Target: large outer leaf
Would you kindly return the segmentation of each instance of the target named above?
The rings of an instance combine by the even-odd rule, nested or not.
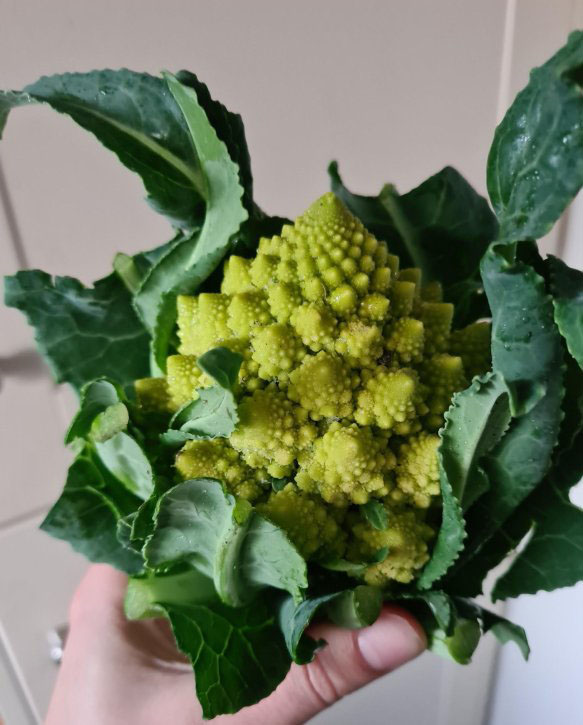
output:
[[[242,203],[243,190],[240,185],[238,167],[230,159],[227,149],[211,125],[193,89],[184,87],[173,76],[165,75],[170,90],[183,113],[192,137],[192,142],[201,165],[205,188],[206,210],[203,227],[199,232],[178,242],[154,265],[142,283],[134,299],[137,310],[153,336],[153,348],[155,360],[160,368],[164,369],[170,336],[176,319],[175,299],[178,294],[193,293],[215,268],[227,251],[230,239],[249,216]]]
[[[497,532],[542,480],[549,468],[553,449],[556,444],[561,416],[561,402],[563,391],[560,370],[556,370],[549,383],[546,395],[530,413],[513,421],[509,430],[496,447],[483,460],[483,465],[490,482],[490,489],[480,498],[468,512],[466,528],[469,534],[461,562],[465,563]]]
[[[541,238],[548,232],[583,184],[583,123],[583,97],[581,83],[583,79],[583,31],[571,33],[567,44],[542,66],[531,71],[529,83],[517,96],[496,131],[489,155],[487,179],[489,195],[500,222],[498,239],[507,242]]]
[[[252,510],[243,507],[244,502],[237,503],[233,496],[226,494],[218,481],[200,478],[182,482],[161,496],[156,508],[154,532],[145,544],[144,553],[148,564],[153,567],[164,567],[184,560],[213,580],[217,591],[222,600],[233,606],[239,606],[250,600],[260,588],[270,586],[286,590],[296,599],[301,597],[301,590],[307,586],[306,564],[282,531]]]
[[[451,406],[445,416],[445,427],[440,431],[441,443],[438,451],[442,500],[442,520],[438,538],[429,561],[421,573],[418,582],[420,588],[427,588],[444,575],[457,558],[463,546],[465,531],[462,508],[466,508],[488,488],[487,476],[479,465],[480,459],[496,444],[506,430],[510,416],[506,386],[501,376],[496,374],[489,374],[475,380],[469,388],[455,395]]]
[[[493,369],[501,374],[508,385],[511,396],[511,408],[513,415],[524,415],[544,396],[548,381],[555,378],[561,362],[561,352],[560,339],[555,325],[551,298],[546,294],[544,281],[532,268],[517,260],[507,260],[502,245],[492,245],[481,262],[482,277],[492,312],[492,355]]]
[[[252,705],[270,694],[284,678],[289,669],[290,659],[283,637],[278,627],[273,603],[259,600],[245,607],[232,607],[216,604],[184,606],[170,605],[165,606],[178,646],[189,658],[194,669],[196,690],[205,718],[212,718],[223,713],[234,713],[247,706]]]
[[[44,102],[57,111],[68,115],[78,124],[92,133],[108,148],[115,153],[123,164],[140,175],[148,193],[147,200],[155,210],[165,215],[174,225],[184,229],[195,229],[201,225],[204,215],[205,187],[200,165],[190,139],[187,124],[167,85],[162,79],[124,69],[95,71],[87,73],[69,73],[42,78],[25,88],[23,94],[9,92],[0,96],[0,134],[9,107],[33,101]]]
[[[583,370],[583,272],[569,267],[562,261],[555,257],[551,256],[547,259],[547,264],[550,269],[555,320],[571,354],[577,361],[579,365]]]
[[[85,449],[71,465],[64,490],[45,518],[41,525],[42,530],[57,538],[65,540],[77,551],[81,553],[91,561],[108,563],[121,570],[131,574],[139,572],[142,567],[142,559],[139,555],[123,546],[117,538],[117,523],[123,516],[136,509],[140,501],[124,491],[121,485],[108,478],[100,468],[89,449]]]
[[[494,600],[512,597],[527,593],[535,593],[540,590],[551,591],[560,587],[571,586],[583,580],[583,510],[569,502],[568,498],[551,485],[540,488],[528,503],[528,508],[536,522],[533,535],[522,552],[518,555],[507,572],[497,581],[492,594]]]
[[[502,376],[497,373],[489,373],[481,378],[476,378],[469,388],[455,395],[450,408],[445,415],[446,424],[441,433],[440,459],[442,468],[451,482],[454,494],[462,504],[462,508],[466,509],[488,486],[484,471],[479,467],[479,461],[501,438],[507,429],[510,419],[510,414],[507,390]]]
[[[57,382],[68,382],[79,391],[85,383],[104,375],[123,386],[149,374],[149,367],[147,335],[131,306],[131,296],[116,275],[111,275],[95,283],[94,288],[86,288],[72,277],[52,277],[38,270],[20,271],[5,280],[5,301],[7,305],[21,310],[35,329],[35,337],[40,351],[48,361]]]
[[[497,598],[505,598],[523,593],[533,593],[541,589],[549,591],[559,587],[572,585],[583,579],[583,511],[568,501],[568,490],[580,481],[583,475],[583,373],[572,358],[568,358],[567,373],[565,377],[566,393],[563,404],[564,414],[558,444],[553,457],[553,464],[545,481],[529,497],[517,513],[535,522],[534,534],[506,573],[496,583],[493,594]]]
[[[243,199],[245,207],[251,216],[256,216],[258,211],[253,204],[253,182],[251,168],[251,161],[245,135],[244,125],[241,116],[228,110],[224,105],[212,98],[207,86],[192,72],[185,70],[176,72],[176,79],[183,85],[193,89],[212,126],[220,140],[226,145],[231,160],[236,163],[239,169],[240,182],[244,190]]]

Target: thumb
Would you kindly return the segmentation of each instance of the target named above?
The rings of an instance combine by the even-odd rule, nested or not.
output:
[[[303,666],[293,665],[288,676],[272,696],[253,708],[255,716],[264,708],[267,721],[290,724],[303,723],[344,696],[402,665],[419,655],[426,647],[426,639],[422,628],[408,612],[396,606],[385,606],[378,619],[372,626],[358,630],[341,629],[330,624],[320,623],[310,628],[309,633],[313,638],[326,640],[327,645],[319,651],[313,662]]]

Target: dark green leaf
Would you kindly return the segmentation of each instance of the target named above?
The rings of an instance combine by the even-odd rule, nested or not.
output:
[[[104,465],[116,479],[120,481],[129,491],[143,500],[147,500],[154,490],[154,477],[150,463],[142,448],[132,436],[124,432],[120,432],[103,442],[95,444],[97,452]]]
[[[204,216],[205,184],[196,152],[192,145],[187,125],[179,107],[163,79],[123,69],[117,71],[107,70],[57,75],[43,78],[24,89],[25,94],[11,93],[0,95],[0,133],[7,107],[34,101],[48,103],[54,110],[68,115],[78,124],[95,135],[104,146],[114,152],[125,166],[140,175],[148,194],[147,199],[152,208],[166,216],[173,225],[185,229],[193,229],[200,226]]]
[[[466,535],[463,515],[459,501],[453,492],[451,484],[443,468],[440,464],[440,484],[442,500],[442,519],[437,539],[430,559],[422,570],[417,583],[420,589],[428,589],[439,579],[443,576],[457,558],[462,548]]]
[[[509,387],[512,415],[522,415],[529,412],[544,395],[548,381],[554,378],[561,363],[561,351],[560,340],[554,321],[552,303],[545,290],[544,280],[530,267],[519,261],[509,261],[504,255],[502,245],[493,245],[484,256],[481,266],[485,289],[492,309],[492,351],[493,369],[501,374]]]
[[[523,506],[519,506],[516,510],[498,530],[482,545],[477,553],[466,560],[462,558],[459,566],[454,566],[444,579],[443,587],[452,594],[467,597],[474,597],[483,593],[483,585],[488,573],[502,562],[518,545],[523,539],[531,528],[533,521],[531,513]]]
[[[583,370],[583,272],[568,267],[564,262],[550,255],[546,261],[550,271],[555,319],[561,333],[565,339],[569,351]]]
[[[80,407],[65,436],[65,443],[70,444],[77,438],[87,438],[91,432],[91,428],[98,415],[106,411],[109,407],[120,403],[122,399],[120,389],[113,383],[105,379],[97,379],[84,386],[80,395]]]
[[[176,318],[175,301],[177,294],[194,293],[200,284],[210,275],[227,251],[230,239],[249,216],[241,201],[243,190],[239,183],[239,170],[229,156],[227,148],[217,135],[198,100],[195,91],[180,84],[173,76],[166,74],[165,78],[171,92],[184,115],[200,165],[203,183],[205,187],[206,213],[200,232],[184,239],[173,246],[152,268],[143,281],[134,299],[141,317],[153,336],[153,347],[154,357],[159,367],[164,369],[170,335]]]
[[[215,386],[198,390],[198,399],[181,407],[170,423],[170,429],[161,436],[162,443],[171,446],[178,446],[189,440],[211,439],[218,437],[228,438],[234,430],[238,422],[237,405],[232,391],[215,384]]]
[[[338,626],[348,628],[359,628],[372,625],[379,615],[383,598],[380,589],[363,585],[358,585],[350,589],[343,589],[308,598],[298,604],[289,596],[281,603],[279,611],[279,621],[290,656],[297,664],[304,664],[312,661],[317,650],[325,644],[322,640],[316,641],[304,634],[305,630],[320,609],[324,609],[328,618]]]
[[[457,617],[454,626],[452,634],[448,635],[442,630],[438,628],[428,631],[428,648],[432,651],[441,656],[454,661],[460,664],[469,664],[481,637],[481,632],[480,625],[477,620]]]
[[[185,606],[169,605],[165,606],[178,646],[191,661],[194,671],[197,696],[202,706],[204,718],[211,718],[224,713],[234,713],[244,707],[254,704],[270,694],[284,678],[290,667],[290,658],[275,618],[273,605],[259,600],[247,606],[235,608],[218,604]]]
[[[474,616],[480,621],[483,633],[491,632],[502,645],[508,642],[514,642],[520,650],[525,660],[528,660],[530,653],[530,649],[525,630],[521,627],[498,615],[485,609],[473,602],[458,598],[454,598],[455,605],[461,615],[470,617]]]
[[[506,430],[510,420],[510,411],[507,391],[504,381],[498,373],[489,373],[483,377],[475,379],[470,387],[454,396],[451,407],[445,415],[445,427],[440,431],[441,443],[439,451],[440,467],[452,486],[453,493],[462,504],[464,511],[487,489],[489,484],[479,464],[480,459],[498,442]]]
[[[583,127],[581,120],[583,113],[583,97],[581,83],[581,69],[583,65],[583,31],[572,32],[567,44],[542,66],[531,71],[529,83],[517,96],[496,131],[489,155],[487,177],[489,194],[500,223],[499,239],[505,242],[512,242],[524,239],[540,239],[548,232],[583,184]]]
[[[560,363],[549,381],[545,397],[526,415],[513,421],[507,433],[493,450],[485,456],[483,464],[490,482],[490,489],[476,502],[467,515],[467,528],[469,535],[460,564],[471,568],[472,557],[478,555],[482,547],[503,525],[542,480],[550,465],[552,452],[557,440],[561,415],[561,401],[563,394]]]
[[[408,601],[421,602],[428,607],[438,626],[447,635],[452,635],[456,616],[456,611],[450,596],[444,592],[439,590],[431,590],[424,592],[405,592],[395,597],[396,602]],[[386,598],[389,601],[393,601],[393,597],[389,594]]]
[[[5,301],[7,305],[21,310],[35,329],[35,338],[40,351],[48,362],[57,381],[69,383],[79,391],[87,382],[106,376],[122,386],[149,374],[148,336],[132,309],[129,293],[116,275],[111,275],[95,283],[94,288],[86,288],[74,278],[52,276],[37,270],[19,272],[5,281]]]
[[[60,497],[48,513],[41,525],[42,530],[57,538],[65,540],[77,551],[85,556],[91,561],[108,563],[128,573],[136,573],[142,569],[142,557],[121,544],[117,537],[117,523],[121,518],[132,510],[132,500],[111,487],[89,452],[81,452],[69,469],[66,485]]]
[[[364,519],[374,528],[378,530],[386,530],[388,527],[388,518],[386,509],[380,501],[372,499],[370,499],[367,503],[360,506],[360,512]]]
[[[307,586],[306,563],[280,529],[260,516],[253,510],[249,510],[245,519],[237,516],[236,498],[224,492],[219,481],[201,478],[182,482],[161,496],[157,505],[155,520],[155,531],[146,543],[144,552],[148,566],[159,567],[185,561],[213,580],[216,590],[223,601],[236,607],[250,600],[259,589],[268,586],[286,590],[296,599],[301,598],[301,590]]]
[[[239,114],[231,112],[223,105],[212,98],[207,86],[199,80],[195,74],[186,70],[176,72],[176,78],[182,85],[193,89],[196,93],[198,102],[204,110],[211,125],[219,138],[226,146],[231,159],[239,168],[240,181],[244,191],[243,200],[245,207],[252,216],[253,209],[253,182],[251,170],[251,162],[242,118]]]
[[[533,594],[540,590],[551,591],[557,588],[574,585],[583,579],[583,511],[569,502],[568,498],[550,485],[545,485],[536,491],[528,503],[528,508],[536,522],[533,534],[525,547],[516,558],[509,569],[496,583],[492,595],[494,600],[512,597],[527,593]]]
[[[370,626],[375,622],[379,615],[382,607],[383,597],[381,590],[375,587],[359,585],[354,588],[339,593],[338,596],[328,601],[325,606],[327,615],[332,622],[340,627],[354,629]]]
[[[316,651],[326,643],[322,640],[317,641],[304,634],[307,627],[319,609],[325,604],[338,596],[340,592],[334,592],[309,598],[298,604],[290,597],[286,597],[281,604],[279,612],[279,624],[285,640],[288,651],[293,661],[299,664],[305,664],[311,662],[314,658]]]
[[[217,347],[206,352],[197,359],[197,365],[202,371],[211,377],[222,387],[229,390],[233,388],[237,382],[240,368],[243,361],[243,356],[224,347]]]
[[[277,478],[269,477],[269,481],[271,484],[273,491],[277,492],[282,491],[285,487],[291,480],[287,478]]]

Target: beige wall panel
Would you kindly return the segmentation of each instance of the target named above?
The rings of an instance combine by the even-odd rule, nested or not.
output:
[[[376,192],[385,181],[393,181],[404,191],[449,163],[457,167],[483,191],[485,187],[485,160],[495,123],[505,7],[504,0],[342,1],[297,2],[258,0],[243,2],[169,0],[162,4],[153,0],[61,0],[57,4],[33,0],[3,0],[0,28],[0,86],[19,87],[45,73],[119,65],[152,71],[186,66],[198,72],[218,97],[244,116],[254,165],[257,201],[269,211],[295,215],[328,187],[326,164],[336,157],[350,187],[363,192]],[[17,109],[7,126],[3,152],[13,202],[32,265],[91,279],[106,272],[112,255],[117,249],[136,250],[168,237],[165,224],[142,205],[140,184],[90,138],[48,110]]]

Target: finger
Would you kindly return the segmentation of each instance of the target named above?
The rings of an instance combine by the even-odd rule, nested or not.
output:
[[[293,665],[286,679],[269,699],[248,710],[237,722],[243,724],[265,720],[290,725],[302,723],[349,693],[406,663],[420,654],[426,647],[426,639],[422,628],[410,614],[398,607],[386,606],[375,623],[370,627],[359,630],[343,630],[328,624],[320,624],[311,628],[309,634],[315,638],[326,640],[327,644],[317,655],[313,662],[302,666]]]
[[[87,570],[76,590],[72,599],[69,611],[69,621],[72,626],[89,622],[96,624],[118,622],[123,613],[123,601],[128,579],[126,575],[106,564],[93,564]]]

